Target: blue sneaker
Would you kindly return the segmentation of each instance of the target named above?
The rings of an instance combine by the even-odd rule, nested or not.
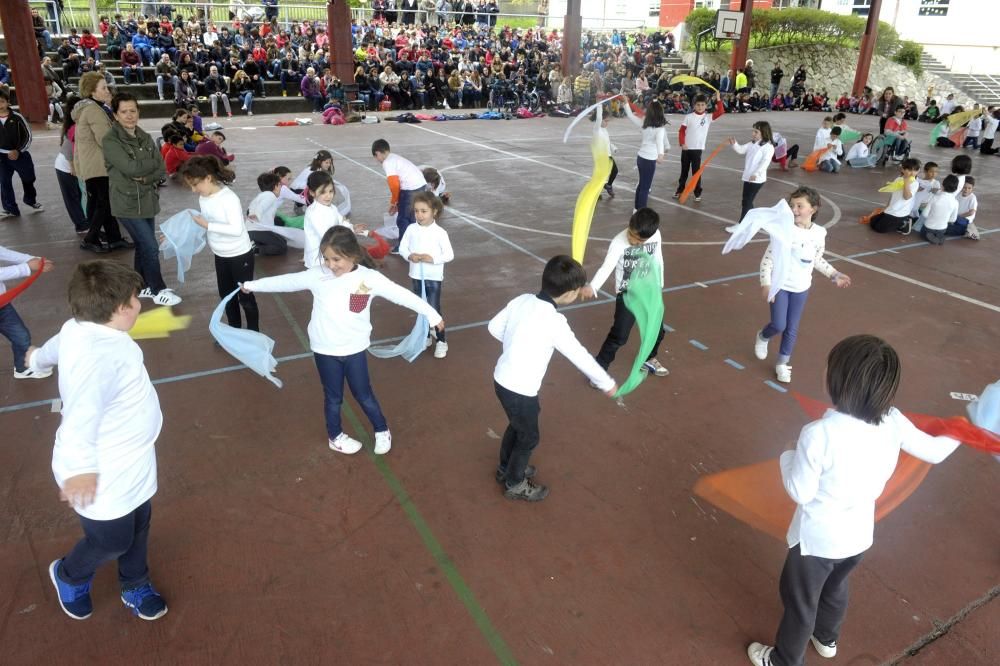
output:
[[[78,586],[62,581],[57,574],[57,570],[62,560],[58,559],[51,563],[49,568],[50,578],[57,592],[57,597],[61,607],[67,615],[74,619],[83,620],[89,617],[92,613],[92,603],[90,595],[91,580]]]
[[[139,618],[150,621],[158,619],[167,613],[167,606],[164,600],[149,582],[139,587],[122,591],[121,600]]]

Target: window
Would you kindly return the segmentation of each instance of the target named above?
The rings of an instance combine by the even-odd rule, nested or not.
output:
[[[937,17],[942,16],[946,16],[948,12],[948,6],[951,0],[921,0],[918,12],[918,16],[933,16]]]
[[[660,15],[661,5],[661,0],[650,0],[649,5],[649,16],[654,16],[658,17]],[[626,12],[620,9],[618,13],[623,14]],[[623,6],[627,3],[618,3]]]

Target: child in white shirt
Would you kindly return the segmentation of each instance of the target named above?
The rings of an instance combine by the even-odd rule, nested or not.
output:
[[[1000,110],[990,108],[984,119],[984,127],[982,136],[983,140],[980,147],[980,152],[987,155],[996,154],[999,150],[992,148],[997,130],[1000,125]]]
[[[614,156],[618,148],[610,141],[610,136],[607,130],[611,117],[603,115],[603,104],[598,105],[590,119],[595,123],[593,134],[594,134],[594,140],[598,141],[600,145],[606,146],[607,155],[611,165],[611,170],[607,181],[604,186],[604,190],[611,200],[615,197],[613,184],[619,172]],[[625,106],[628,107],[627,101]],[[603,195],[599,198],[603,199]]]
[[[784,610],[774,647],[755,642],[746,651],[753,665],[803,664],[810,641],[821,657],[834,658],[848,603],[848,577],[873,543],[876,501],[895,470],[901,449],[926,462],[937,464],[953,452],[960,442],[948,437],[933,437],[920,431],[892,405],[900,378],[900,361],[894,349],[884,341],[872,335],[857,335],[842,340],[829,353],[824,380],[834,407],[802,429],[795,450],[783,452],[780,462],[785,491],[797,505],[787,536],[788,551],[779,584]]]
[[[851,285],[850,277],[834,269],[824,258],[826,229],[820,225],[814,223],[821,202],[819,194],[815,189],[802,186],[789,195],[788,202],[794,216],[794,224],[789,257],[783,258],[787,264],[787,271],[782,284],[772,300],[770,296],[772,281],[774,243],[769,243],[760,263],[760,280],[763,296],[770,305],[770,322],[755,335],[754,353],[758,359],[765,360],[768,355],[768,343],[770,338],[781,333],[781,342],[775,370],[778,381],[785,383],[791,382],[791,367],[790,362],[797,336],[799,324],[812,283],[812,274],[815,269],[834,282],[837,287],[845,288]]]
[[[825,117],[822,122],[821,127],[817,130],[814,141],[813,152],[827,146],[830,142],[831,132],[833,125],[833,117]]]
[[[538,418],[540,407],[538,393],[553,352],[557,350],[589,378],[592,384],[612,398],[617,391],[616,383],[576,339],[565,317],[556,310],[557,306],[573,303],[586,285],[586,273],[580,264],[568,256],[560,255],[548,260],[542,275],[542,289],[536,294],[522,294],[511,301],[488,324],[489,333],[503,343],[503,351],[497,362],[493,375],[495,391],[509,421],[502,438],[496,480],[505,487],[504,497],[512,500],[541,501],[548,495],[548,487],[534,483],[535,467],[528,464],[533,451],[539,442]]]
[[[956,222],[958,213],[958,202],[954,196],[958,183],[958,178],[954,175],[949,175],[943,179],[941,191],[931,197],[926,206],[920,231],[921,236],[931,244],[942,245],[949,226]]]
[[[281,186],[279,177],[273,172],[265,172],[258,176],[257,183],[260,190],[259,194],[253,199],[248,207],[248,221],[264,226],[274,227],[276,212],[280,204],[278,196]],[[274,232],[257,227],[248,232],[258,254],[265,256],[280,256],[286,254],[288,243],[284,237]]]
[[[743,186],[740,220],[753,208],[754,199],[767,180],[767,170],[774,154],[773,138],[770,126],[766,121],[759,121],[753,125],[751,141],[745,144],[738,144],[735,138],[730,137],[729,142],[737,153],[745,155],[745,164],[742,176]]]
[[[929,201],[932,195],[940,191],[941,185],[937,178],[939,168],[937,163],[933,162],[927,162],[924,166],[923,177],[915,179],[918,185],[918,190],[913,199],[911,213],[911,218],[915,219],[919,218],[922,210]],[[914,229],[919,231],[919,228],[915,226]]]
[[[8,302],[0,306],[0,333],[10,341],[13,350],[14,379],[42,379],[50,376],[51,372],[47,373],[34,372],[27,364],[26,354],[31,345],[30,332],[16,311],[12,303]],[[20,278],[27,278],[41,267],[43,272],[50,272],[54,266],[50,261],[11,250],[0,246],[0,262],[5,262],[12,265],[0,266],[0,302],[7,290],[3,281]]]
[[[397,226],[401,239],[407,227],[414,222],[413,213],[413,197],[416,193],[425,189],[427,184],[422,172],[410,161],[392,152],[389,143],[384,139],[379,139],[372,143],[372,156],[382,165],[390,191],[390,203],[387,214],[397,214]],[[393,254],[399,254],[398,243],[393,249]]]
[[[354,231],[363,231],[363,224],[357,229],[349,222],[344,219],[337,208],[333,203],[335,196],[335,188],[332,177],[324,171],[314,171],[309,177],[307,183],[310,195],[313,200],[306,210],[304,225],[305,239],[303,261],[307,269],[323,264],[320,243],[327,230],[336,226],[343,226]]]
[[[842,131],[840,126],[831,127],[829,143],[827,144],[828,150],[820,157],[818,165],[821,171],[835,173],[839,171],[841,164],[838,158],[843,152],[843,145],[839,138]]]
[[[903,182],[903,187],[899,190],[893,191],[888,204],[883,211],[870,217],[869,224],[872,230],[878,233],[886,233],[890,231],[907,232],[911,223],[910,217],[913,205],[913,201],[918,189],[916,178],[920,168],[920,161],[914,158],[905,158],[900,165],[900,177]]]
[[[977,116],[969,121],[967,125],[967,132],[961,148],[963,148],[971,146],[974,150],[979,150],[979,138],[983,129],[983,120],[982,116]]]
[[[962,235],[972,240],[979,240],[980,236],[974,221],[977,213],[978,203],[977,198],[974,192],[975,180],[974,176],[966,176],[964,183],[958,197],[958,216],[956,224],[948,229],[947,235]]]
[[[443,210],[443,202],[433,193],[425,191],[414,195],[413,204],[416,224],[410,225],[400,240],[399,247],[400,256],[404,257],[409,263],[409,275],[412,281],[412,290],[417,294],[425,293],[427,301],[438,313],[442,313],[441,302],[441,289],[443,280],[444,264],[454,259],[454,253],[446,230],[437,224],[437,219]],[[448,351],[445,328],[437,330],[434,358],[445,358]]]
[[[849,150],[845,158],[845,162],[852,168],[869,168],[875,166],[875,161],[870,154],[870,147],[875,137],[870,133],[865,133],[861,137]]]
[[[191,216],[196,223],[206,229],[207,242],[214,255],[218,290],[220,298],[225,298],[235,290],[240,284],[253,278],[255,253],[246,225],[242,206],[237,195],[227,185],[233,182],[236,175],[213,156],[195,155],[184,163],[179,171],[191,190],[199,194],[200,214]],[[252,294],[240,293],[238,299],[230,299],[225,308],[228,324],[236,329],[241,327],[241,306],[249,330],[259,331],[259,313],[256,301]]]
[[[708,99],[703,95],[697,95],[694,99],[693,111],[685,115],[679,130],[679,142],[681,146],[681,172],[674,198],[678,198],[685,188],[689,174],[694,175],[701,167],[701,159],[706,143],[707,135],[713,120],[717,119],[725,113],[725,108],[721,100],[717,100],[711,116],[706,113]],[[703,187],[704,177],[699,179],[694,189],[695,201],[700,201]]]
[[[35,372],[44,373],[58,367],[62,411],[52,456],[52,469],[62,497],[77,513],[85,536],[68,555],[49,564],[49,574],[62,609],[76,620],[91,616],[90,585],[97,567],[116,558],[122,602],[143,620],[155,620],[167,613],[167,606],[150,582],[147,560],[147,543],[151,513],[151,499],[157,489],[155,442],[161,430],[162,418],[157,395],[144,366],[142,351],[128,334],[141,310],[138,295],[144,280],[134,271],[117,262],[99,260],[78,264],[69,285],[69,302],[74,318],[67,321],[56,336],[28,352],[28,363]]]
[[[311,318],[307,331],[324,392],[324,404],[329,447],[336,452],[352,454],[362,449],[362,443],[342,432],[340,412],[346,380],[355,398],[374,428],[374,454],[383,455],[391,449],[391,433],[370,384],[366,353],[369,346],[372,328],[370,316],[371,301],[375,297],[381,297],[427,317],[432,326],[444,330],[444,320],[429,304],[376,271],[369,255],[359,244],[353,230],[336,225],[326,231],[319,245],[324,263],[301,272],[245,282],[242,289],[247,292],[289,292],[310,290],[314,298]]]
[[[596,298],[597,293],[614,270],[616,297],[612,326],[595,358],[600,367],[607,371],[614,359],[619,348],[626,344],[631,330],[635,323],[635,317],[625,304],[624,296],[633,272],[644,253],[652,256],[660,271],[662,287],[664,277],[659,215],[652,208],[641,208],[631,216],[628,228],[613,237],[604,260],[591,282],[583,286],[580,292],[581,299]],[[656,358],[664,333],[660,325],[658,337],[644,365],[645,370],[658,376],[665,376],[670,373]]]

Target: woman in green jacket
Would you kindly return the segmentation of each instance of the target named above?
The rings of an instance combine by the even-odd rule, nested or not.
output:
[[[166,175],[164,162],[151,136],[138,126],[139,108],[135,97],[127,93],[120,93],[111,100],[115,121],[103,140],[104,158],[109,180],[111,212],[128,231],[135,243],[134,268],[143,278],[145,286],[138,297],[152,299],[156,304],[169,306],[181,303],[181,298],[165,286],[159,263],[159,250],[155,232],[155,217],[159,210],[158,182]]]

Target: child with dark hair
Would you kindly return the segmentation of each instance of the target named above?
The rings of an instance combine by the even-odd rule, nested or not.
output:
[[[635,317],[625,304],[624,298],[634,269],[639,265],[642,253],[650,255],[660,270],[662,288],[663,284],[663,262],[659,224],[659,215],[652,208],[642,208],[633,213],[627,229],[620,232],[612,239],[603,263],[590,282],[582,287],[580,294],[583,299],[596,298],[597,293],[614,270],[616,299],[612,325],[596,357],[597,362],[605,371],[609,368],[619,348],[626,344],[631,330],[635,323]],[[656,358],[664,333],[661,325],[656,342],[644,364],[645,371],[664,377],[670,373]]]
[[[693,111],[685,116],[681,124],[678,141],[681,147],[681,172],[674,198],[678,199],[685,188],[689,175],[696,173],[701,167],[701,160],[712,121],[717,119],[725,113],[725,109],[721,101],[717,101],[711,116],[706,114],[708,100],[705,95],[698,94],[694,99]],[[701,200],[704,181],[702,176],[695,187],[694,193],[696,202]]]
[[[413,163],[397,154],[392,153],[388,142],[384,139],[379,139],[372,143],[371,151],[374,158],[382,165],[390,191],[390,202],[388,213],[397,215],[397,225],[400,239],[404,235],[407,227],[414,222],[413,211],[413,196],[418,192],[425,190],[427,184],[421,171]],[[391,251],[395,254],[400,254],[398,241]]]
[[[369,347],[372,329],[370,309],[373,298],[380,297],[427,317],[432,326],[444,330],[444,320],[429,304],[375,270],[370,256],[359,244],[353,230],[338,226],[327,230],[319,244],[324,262],[301,272],[243,282],[243,292],[291,292],[309,290],[313,295],[313,307],[308,329],[310,344],[323,388],[328,444],[331,450],[346,454],[358,453],[363,444],[342,431],[340,412],[344,396],[344,380],[374,428],[374,454],[383,455],[391,449],[391,432],[370,384],[366,351]]]
[[[849,575],[873,544],[875,503],[895,469],[901,450],[929,463],[938,464],[954,451],[960,442],[948,437],[933,437],[920,431],[892,404],[900,382],[901,367],[897,353],[888,343],[872,335],[857,335],[842,340],[828,354],[825,386],[834,406],[822,418],[803,427],[795,449],[781,454],[781,473],[786,492],[797,505],[787,535],[788,551],[778,587],[784,609],[774,647],[754,642],[746,650],[754,666],[790,666],[804,664],[806,648],[811,643],[822,658],[834,658],[848,604]]]
[[[503,350],[494,370],[494,389],[509,422],[502,438],[496,481],[504,486],[504,496],[512,500],[541,501],[548,495],[548,487],[534,483],[535,467],[528,464],[533,451],[539,442],[538,418],[540,407],[538,393],[553,352],[557,350],[587,376],[590,382],[612,398],[617,391],[617,384],[597,363],[573,334],[566,319],[556,308],[574,302],[586,284],[586,272],[580,264],[568,256],[560,255],[548,260],[542,275],[542,289],[536,294],[522,294],[511,301],[488,324],[489,333],[503,343]]]
[[[300,191],[296,192],[291,189],[291,185],[293,181],[291,169],[286,166],[277,166],[272,170],[280,178],[281,188],[280,193],[278,196],[280,200],[285,200],[292,201],[297,208],[305,205],[305,200]]]
[[[769,243],[760,263],[760,280],[763,296],[770,306],[770,322],[755,335],[754,355],[761,360],[767,359],[769,339],[781,333],[781,342],[775,370],[777,380],[785,384],[791,381],[791,359],[803,310],[811,288],[813,270],[819,271],[839,288],[849,287],[851,283],[849,276],[836,270],[824,259],[826,228],[814,223],[821,203],[819,192],[812,188],[801,186],[789,195],[788,203],[794,217],[791,237],[787,244]],[[782,266],[782,284],[772,287],[773,274],[779,262]]]
[[[947,235],[962,235],[972,240],[980,240],[979,232],[974,222],[977,213],[978,203],[974,190],[976,182],[974,176],[966,176],[963,186],[957,193],[958,209],[958,217],[955,225],[949,225]]]
[[[0,89],[0,200],[2,207],[0,218],[15,217],[20,215],[13,184],[13,177],[15,173],[21,178],[24,203],[35,211],[43,211],[43,205],[37,201],[35,182],[35,170],[31,154],[28,152],[32,142],[32,133],[29,125],[22,115],[10,108],[9,92]]]
[[[261,225],[273,227],[277,225],[276,212],[280,202],[278,195],[281,185],[279,176],[272,172],[264,172],[257,177],[257,184],[260,192],[251,202],[247,209],[248,219]],[[284,237],[274,232],[264,229],[256,228],[248,233],[258,253],[264,256],[277,256],[284,255],[287,251],[288,242]]]
[[[235,159],[235,155],[226,153],[223,147],[226,137],[224,133],[220,131],[214,131],[209,136],[209,140],[200,142],[197,146],[195,153],[199,155],[209,155],[217,157],[224,165],[228,165]]]
[[[432,167],[422,165],[421,170],[428,187],[428,190],[434,194],[441,200],[442,204],[447,205],[450,203],[450,194],[447,190],[446,182],[439,171]]]
[[[728,139],[734,151],[745,156],[745,164],[742,176],[742,205],[739,219],[742,220],[748,211],[753,208],[754,199],[767,180],[767,170],[774,154],[774,146],[771,128],[767,121],[759,121],[753,124],[751,135],[751,141],[745,144],[739,144],[733,136]],[[733,231],[736,227],[729,227],[726,231]]]
[[[416,193],[413,200],[414,212],[416,224],[410,225],[399,243],[399,254],[409,262],[409,273],[414,293],[419,294],[424,291],[427,300],[435,310],[441,313],[441,291],[445,264],[454,259],[454,253],[447,231],[436,222],[443,210],[443,203],[436,195],[428,191]],[[445,358],[448,350],[444,327],[437,331],[434,358]]]
[[[966,178],[971,173],[973,164],[970,156],[966,154],[961,154],[954,157],[951,164],[951,173],[958,177],[958,186],[957,193],[963,189]]]
[[[841,165],[839,157],[843,152],[843,145],[840,139],[842,131],[840,126],[833,126],[830,131],[830,138],[827,146],[828,150],[820,157],[818,165],[820,170],[826,172],[835,173],[839,172]]]
[[[171,177],[175,176],[183,163],[192,157],[194,153],[188,152],[185,148],[186,137],[182,133],[172,128],[164,130],[164,140],[161,146],[161,155],[164,159],[166,174]]]
[[[319,150],[309,164],[294,178],[289,186],[293,192],[300,194],[307,188],[307,181],[311,173],[318,171],[323,171],[327,173],[332,177],[334,173],[333,156],[328,150]]]
[[[644,118],[640,121],[632,112],[630,103],[623,104],[628,120],[641,129],[641,141],[636,160],[637,168],[639,172],[639,181],[636,187],[634,198],[634,206],[636,210],[646,207],[650,190],[657,165],[664,161],[670,145],[666,130],[667,121],[664,116],[663,107],[660,102],[653,100],[647,105]]]
[[[303,262],[307,268],[321,265],[323,260],[321,252],[321,241],[327,231],[332,227],[343,226],[355,231],[354,226],[342,217],[337,207],[333,204],[336,194],[336,189],[333,179],[328,172],[322,170],[312,171],[307,180],[307,186],[311,201],[306,210],[303,227],[305,235]],[[359,225],[358,231],[363,230],[363,226]]]
[[[39,348],[31,348],[27,353],[29,368],[36,373],[49,373],[58,365],[60,398],[63,406],[52,458],[52,469],[62,498],[79,516],[84,536],[67,555],[50,563],[48,572],[62,610],[73,619],[84,620],[92,614],[90,587],[97,567],[116,559],[122,603],[143,620],[156,620],[168,612],[165,601],[151,584],[147,558],[147,545],[151,515],[151,499],[157,489],[155,442],[161,430],[163,420],[157,395],[144,365],[142,350],[128,335],[141,310],[138,294],[144,283],[139,274],[120,263],[100,260],[78,264],[70,281],[68,295],[73,318],[64,323],[59,333]]]
[[[940,191],[932,195],[927,202],[920,231],[921,236],[931,244],[942,245],[947,231],[950,227],[956,223],[958,214],[958,201],[955,195],[958,188],[958,178],[953,173],[944,178]]]
[[[224,299],[242,283],[253,279],[254,269],[254,250],[246,227],[242,206],[237,195],[227,186],[233,182],[236,174],[227,168],[214,156],[195,155],[182,165],[180,174],[192,191],[199,194],[200,215],[192,215],[194,221],[207,230],[207,242],[214,255],[219,297]],[[246,318],[247,329],[259,331],[259,314],[256,300],[252,294],[241,293],[238,299],[229,299],[225,308],[228,324],[236,329],[241,327],[241,306]]]
[[[883,211],[871,217],[869,223],[872,230],[878,233],[884,233],[908,229],[914,198],[918,189],[916,178],[920,168],[920,161],[914,158],[906,158],[900,165],[900,175],[903,185],[901,189],[892,192],[889,202]]]
[[[618,168],[613,155],[617,151],[617,147],[611,142],[607,127],[612,117],[603,115],[603,103],[596,108],[589,120],[595,123],[594,132],[594,139],[606,147],[608,159],[610,160],[611,168],[608,180],[603,187],[609,198],[613,199],[615,196],[613,184],[618,174]]]

